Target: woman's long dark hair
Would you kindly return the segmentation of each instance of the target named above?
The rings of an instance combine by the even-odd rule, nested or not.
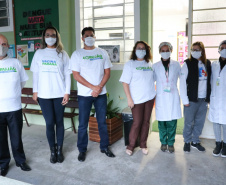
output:
[[[146,53],[145,57],[144,55],[144,59],[148,64],[149,62],[152,58],[151,52],[151,48],[146,42],[142,41],[138,41],[135,43],[135,47],[134,45],[133,50],[131,54],[130,59],[135,60],[137,60],[137,57],[135,51],[136,53],[136,48],[139,43],[141,43],[145,45]]]

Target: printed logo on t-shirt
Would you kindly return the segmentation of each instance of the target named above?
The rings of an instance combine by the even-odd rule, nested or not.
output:
[[[98,55],[98,54],[94,56],[84,56],[83,58],[84,60],[88,60],[93,61],[94,60],[103,59],[102,55]]]
[[[204,67],[200,67],[199,70],[199,77],[207,77],[207,73],[206,72],[203,68]]]
[[[154,70],[150,67],[137,67],[136,70],[150,71],[152,71]]]
[[[8,67],[4,68],[0,68],[0,73],[4,73],[17,72],[16,68],[14,67],[9,66],[11,67],[6,68]]]
[[[52,60],[42,60],[42,65],[48,65],[53,66],[57,66],[57,65],[56,61]]]

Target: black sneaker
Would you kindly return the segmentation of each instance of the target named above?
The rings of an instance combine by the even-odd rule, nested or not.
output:
[[[221,153],[221,157],[226,157],[226,143],[223,142],[223,147]]]
[[[201,152],[205,152],[205,148],[199,143],[195,143],[195,145],[192,141],[191,146],[192,148],[196,148],[197,150]]]
[[[166,144],[162,144],[161,147],[161,149],[164,153],[167,149],[167,145]]]
[[[216,146],[215,149],[214,149],[212,154],[214,155],[212,156],[219,156],[221,152],[222,146],[222,142],[216,142]]]
[[[184,152],[188,153],[189,151],[190,153],[190,143],[185,143],[184,145],[184,149],[183,147]]]
[[[168,145],[168,149],[169,153],[174,153],[175,151],[174,146],[172,145]]]

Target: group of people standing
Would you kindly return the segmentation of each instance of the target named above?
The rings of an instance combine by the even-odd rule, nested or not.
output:
[[[122,83],[128,101],[128,105],[131,109],[134,121],[129,136],[129,144],[126,150],[127,155],[132,155],[137,138],[140,137],[140,146],[144,154],[148,155],[147,142],[151,114],[155,101],[156,117],[158,123],[162,151],[174,152],[174,146],[177,122],[181,115],[180,98],[177,86],[177,81],[180,77],[180,88],[181,96],[184,106],[185,125],[184,130],[184,151],[189,153],[191,145],[201,151],[206,151],[201,145],[199,139],[205,119],[207,108],[207,104],[210,100],[210,111],[209,118],[214,124],[214,130],[216,138],[216,147],[212,154],[219,155],[223,147],[222,156],[226,158],[226,131],[224,110],[226,102],[223,92],[226,85],[226,70],[224,66],[226,62],[226,40],[219,45],[220,59],[212,64],[212,71],[210,62],[206,59],[204,46],[200,41],[193,44],[190,58],[186,60],[182,68],[178,62],[171,60],[170,56],[173,50],[172,44],[166,42],[160,43],[159,50],[162,60],[152,65],[151,61],[152,57],[150,45],[143,41],[137,41],[133,49],[130,59],[125,65],[120,79]],[[64,123],[63,118],[65,106],[68,103],[71,85],[71,73],[77,82],[78,91],[79,113],[78,139],[77,146],[79,151],[78,160],[82,163],[86,158],[88,139],[87,128],[92,104],[95,108],[100,138],[100,151],[110,157],[115,157],[109,147],[109,140],[106,123],[107,93],[105,85],[110,77],[110,69],[112,65],[106,51],[95,46],[95,30],[91,27],[87,27],[82,30],[82,39],[84,43],[84,48],[74,51],[71,57],[64,51],[59,32],[53,27],[48,27],[42,32],[41,48],[37,50],[33,58],[30,69],[33,73],[33,100],[40,105],[46,124],[46,133],[50,149],[50,163],[62,163],[64,159],[63,151],[64,129]],[[27,165],[21,137],[23,122],[21,104],[21,90],[25,85],[28,77],[20,61],[7,56],[9,44],[6,36],[0,35],[0,84],[1,88],[0,94],[0,175],[4,176],[8,173],[10,158],[7,131],[9,129],[12,151],[17,166],[26,172],[32,169]],[[221,141],[221,127],[223,125],[224,141]],[[212,91],[210,96],[211,86]]]
[[[133,121],[129,137],[129,145],[127,146],[126,153],[131,156],[136,145],[136,141],[139,137],[141,150],[145,155],[148,154],[147,143],[148,133],[153,105],[155,99],[155,104],[156,120],[158,120],[159,135],[161,144],[160,148],[163,152],[167,151],[171,153],[175,152],[174,144],[177,125],[177,120],[182,117],[181,112],[181,108],[180,97],[184,106],[184,127],[183,131],[184,143],[183,152],[190,152],[191,147],[196,149],[201,152],[205,152],[205,148],[201,145],[199,137],[201,134],[205,122],[208,105],[210,102],[208,119],[213,123],[213,127],[216,140],[216,146],[213,152],[213,156],[219,156],[226,157],[226,116],[225,111],[226,97],[223,95],[226,88],[226,68],[224,67],[226,63],[226,39],[220,43],[218,50],[220,55],[219,60],[212,63],[207,59],[204,46],[202,42],[196,42],[192,44],[190,57],[184,61],[182,68],[179,63],[170,58],[173,48],[169,42],[162,42],[159,46],[159,52],[161,56],[161,60],[151,65],[151,55],[150,46],[146,43],[142,41],[138,41],[134,47],[130,59],[125,65],[120,80],[123,84],[124,89],[128,102],[128,106],[132,109]],[[180,79],[180,96],[177,86],[178,79]],[[221,135],[221,128],[223,128],[223,142]],[[155,89],[155,81],[156,83],[156,92]]]

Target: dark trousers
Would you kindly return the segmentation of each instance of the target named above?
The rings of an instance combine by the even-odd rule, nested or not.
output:
[[[147,141],[149,130],[150,123],[150,119],[154,102],[154,99],[153,99],[143,103],[139,104],[135,104],[133,108],[132,109],[133,120],[133,124],[130,131],[129,138],[129,144],[126,148],[132,151],[134,150],[138,136],[140,135],[140,148],[147,148]]]
[[[41,107],[42,112],[46,123],[46,133],[48,141],[50,147],[54,147],[56,142],[55,139],[56,137],[57,141],[57,145],[59,146],[61,146],[63,145],[64,135],[64,117],[63,119],[64,114],[65,106],[61,105],[63,98],[46,99],[38,98],[39,103]],[[56,126],[56,133],[55,130],[55,124]]]
[[[8,141],[7,126],[8,128],[10,137],[11,145],[13,156],[17,164],[21,164],[25,162],[26,160],[25,154],[23,148],[22,137],[21,139],[23,123],[22,113],[22,109],[21,109],[17,111],[16,111],[1,113],[0,114],[0,167],[3,168],[7,167],[9,164],[11,159],[9,150]]]
[[[98,123],[98,127],[100,138],[100,149],[102,150],[107,148],[109,144],[109,139],[107,129],[106,118],[107,102],[107,98],[105,93],[104,95],[100,95],[97,97],[87,96],[89,97],[79,96],[78,95],[79,109],[79,119],[78,134],[78,138],[77,145],[79,152],[87,152],[88,138],[87,130],[90,114],[93,102],[95,108],[97,121]]]

